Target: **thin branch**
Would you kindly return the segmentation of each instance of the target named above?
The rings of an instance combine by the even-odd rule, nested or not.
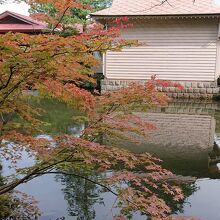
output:
[[[173,5],[168,1],[170,0],[162,0],[162,2],[153,6],[151,6],[153,7],[149,9],[149,10],[159,6],[161,6],[166,3],[170,6],[173,7]]]
[[[82,179],[87,180],[87,181],[99,186],[100,186],[105,189],[107,190],[116,196],[120,196],[118,194],[105,185],[99,182],[94,181],[89,178],[86,177],[78,174],[73,173],[69,173],[61,171],[50,171],[48,172],[36,173],[40,175],[51,174],[60,174],[68,176],[74,176]]]
[[[9,77],[5,85],[4,83],[0,88],[0,90],[2,90],[8,87],[9,84],[11,80],[14,73],[13,69],[15,68],[11,66],[9,69],[10,71]]]
[[[82,138],[86,135],[87,130],[92,128],[96,126],[97,126],[97,124],[103,121],[105,117],[109,115],[113,112],[120,107],[120,105],[116,105],[114,102],[105,113],[101,114],[99,118],[98,119],[88,126],[84,130],[81,135],[81,139]],[[95,141],[93,140],[95,139],[91,140],[89,141]]]
[[[68,11],[70,7],[67,7],[62,14],[62,15],[57,23],[54,27],[52,31],[52,34],[54,34],[55,30],[61,22],[63,19],[67,11]]]
[[[173,7],[173,5],[168,1],[170,0],[162,0],[161,3],[155,4],[149,8],[146,8],[142,10],[136,11],[132,11],[135,12],[141,12],[150,10],[154,8],[159,7],[166,3],[170,6]],[[192,0],[194,1],[196,0]]]
[[[4,194],[5,193],[9,192],[13,190],[18,186],[23,183],[25,183],[39,176],[37,173],[42,172],[44,172],[49,169],[54,168],[54,166],[55,166],[61,163],[66,162],[66,161],[69,157],[63,160],[59,161],[57,161],[42,168],[40,168],[38,167],[33,170],[27,175],[20,179],[8,184],[4,185],[1,187],[0,188],[0,195]],[[44,162],[41,165],[46,163]]]

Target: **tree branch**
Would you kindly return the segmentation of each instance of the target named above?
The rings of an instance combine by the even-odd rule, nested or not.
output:
[[[4,83],[0,88],[0,90],[7,88],[11,80],[14,73],[13,69],[15,68],[11,66],[10,66],[9,70],[10,70],[9,78],[8,79],[5,85]]]
[[[4,194],[5,193],[9,192],[13,190],[18,186],[23,183],[25,183],[39,176],[37,173],[42,172],[44,172],[48,170],[48,169],[55,168],[53,167],[61,163],[66,162],[66,161],[69,157],[63,160],[59,161],[57,161],[42,168],[40,168],[38,167],[31,171],[29,174],[18,180],[14,181],[11,183],[4,185],[1,187],[0,188],[0,195]],[[46,163],[44,162],[41,165]]]
[[[53,174],[60,174],[68,176],[74,176],[88,181],[96,185],[100,186],[105,189],[107,190],[116,196],[118,196],[118,194],[105,185],[99,182],[94,181],[89,178],[86,177],[78,174],[65,172],[61,171],[50,171],[48,172],[36,173],[40,175]]]
[[[63,19],[66,13],[69,9],[71,7],[67,7],[62,14],[62,15],[54,27],[52,31],[52,34],[54,34],[55,30],[61,22]]]

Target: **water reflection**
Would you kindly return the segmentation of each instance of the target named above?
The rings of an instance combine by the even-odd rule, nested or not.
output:
[[[95,203],[96,204],[104,204],[102,199],[100,196],[100,191],[98,187],[94,184],[86,180],[74,177],[75,176],[68,176],[58,175],[60,176],[56,176],[57,180],[61,182],[63,186],[62,192],[64,193],[64,197],[68,204],[68,206],[67,210],[70,216],[76,216],[76,220],[87,220],[96,219],[96,212],[94,208]],[[89,175],[85,175],[86,177],[98,182],[97,174],[95,173],[94,173]]]
[[[79,124],[73,119],[77,116],[81,116],[82,112],[68,108],[66,104],[52,99],[46,99],[38,101],[36,99],[35,101],[31,99],[30,104],[42,109],[43,111],[41,114],[40,118],[45,124],[42,128],[43,132],[45,133],[40,135],[48,135],[52,136],[62,134],[72,134],[76,136],[79,136],[80,132],[84,129],[84,124]]]
[[[143,113],[138,113],[143,119],[156,125],[156,130],[152,130],[145,139],[140,138],[140,144],[138,145],[130,143],[120,142],[119,145],[136,153],[149,152],[161,158],[164,162],[164,166],[179,175],[194,176],[201,178],[210,177],[209,166],[210,159],[209,156],[214,151],[213,147],[215,142],[217,141],[215,133],[216,127],[216,122],[215,115],[218,114],[218,107],[217,103],[196,103],[184,102],[186,103],[177,102],[175,103],[171,103],[168,107],[155,109],[153,112]]]
[[[178,176],[180,182],[182,176],[191,176],[199,178],[192,183],[185,184],[184,188],[187,198],[184,203],[179,204],[169,203],[174,213],[182,213],[185,215],[196,216],[203,220],[210,219],[214,220],[220,219],[218,211],[220,208],[219,198],[220,194],[219,170],[220,158],[220,108],[217,102],[197,102],[174,102],[165,108],[158,108],[151,112],[145,113],[138,113],[146,120],[155,124],[157,129],[150,132],[146,139],[142,139],[140,145],[136,145],[129,143],[120,143],[120,145],[130,150],[138,153],[147,152],[154,154],[163,159],[165,167],[172,170]],[[65,217],[65,219],[86,220],[94,219],[97,220],[111,220],[113,215],[119,211],[116,209],[112,209],[116,197],[108,193],[101,192],[99,187],[84,180],[69,176],[55,175],[41,177],[36,180],[20,186],[19,190],[26,192],[33,196],[40,201],[39,205],[44,214],[41,219],[44,220],[55,219]],[[65,133],[79,135],[84,126],[74,122],[73,117],[81,113],[70,110],[64,104],[50,100],[46,100],[37,104],[45,109],[48,113],[41,117],[47,124],[44,129],[44,134],[39,135],[47,135],[50,139],[53,135]],[[132,218],[137,220],[146,219],[137,214]],[[96,174],[91,174],[92,178],[98,178]]]
[[[215,132],[220,130],[220,113],[218,104],[210,102],[184,102],[175,102],[164,108],[158,108],[151,112],[147,113],[141,113],[142,117],[148,121],[154,123],[157,129],[149,133],[147,139],[142,141],[139,146],[127,143],[120,143],[126,148],[137,153],[148,152],[154,154],[163,159],[165,167],[172,170],[176,175],[191,176],[196,176],[198,180],[192,183],[184,185],[184,191],[187,197],[186,201],[180,204],[170,203],[173,213],[182,213],[185,215],[189,215],[201,217],[201,219],[209,219],[204,216],[212,216],[212,219],[217,219],[218,215],[216,211],[202,216],[199,212],[198,204],[201,199],[206,200],[206,197],[202,197],[203,193],[207,192],[220,194],[220,190],[213,192],[211,187],[216,182],[209,178],[219,178],[218,164],[219,162],[219,141],[218,136]],[[79,183],[77,179],[68,177],[61,177],[63,186],[66,186],[61,190],[64,192],[65,198],[68,204],[68,209],[69,216],[77,216],[76,219],[103,219],[104,213],[100,216],[96,214],[103,210],[102,201],[99,196],[104,196],[98,192],[95,186],[88,186],[87,183]],[[115,200],[108,194],[107,198],[103,199],[104,204],[109,203],[108,207],[110,210]],[[87,196],[82,192],[87,192],[87,186],[89,191]],[[137,216],[136,219],[141,219],[141,216]],[[210,195],[208,201],[213,199]],[[199,200],[195,199],[199,194]],[[112,219],[112,215],[108,219]],[[83,195],[83,198],[78,195]],[[97,202],[100,203],[97,207]]]

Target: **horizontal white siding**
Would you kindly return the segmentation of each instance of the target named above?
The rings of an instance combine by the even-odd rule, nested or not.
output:
[[[122,34],[122,38],[129,39],[139,39],[143,44],[139,47],[126,48],[119,52],[107,52],[105,63],[105,75],[107,79],[150,79],[151,76],[156,74],[157,78],[169,80],[177,80],[181,81],[185,80],[198,81],[215,81],[216,60],[217,46],[216,46],[218,31],[218,23],[216,19],[205,20],[175,20],[153,21],[138,24],[134,24],[133,28],[124,30]]]

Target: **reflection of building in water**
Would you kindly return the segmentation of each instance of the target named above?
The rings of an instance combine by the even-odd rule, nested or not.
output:
[[[213,146],[215,139],[215,124],[214,111],[217,106],[213,104],[186,103],[182,104],[178,103],[174,103],[166,108],[157,110],[152,113],[139,113],[144,119],[156,125],[157,129],[150,131],[148,137],[142,140],[140,145],[136,147],[133,143],[124,145],[131,150],[137,152],[148,152],[156,155],[164,161],[165,166],[183,175],[187,173],[192,175],[199,176],[203,175],[204,177],[208,175],[208,155],[213,150]]]
[[[149,123],[151,122],[156,126],[156,130],[150,131],[147,139],[142,142],[144,144],[156,146],[158,150],[162,150],[164,154],[171,158],[172,156],[177,157],[185,157],[187,153],[189,158],[200,151],[209,151],[212,147],[214,142],[215,128],[215,121],[213,116],[205,115],[174,114],[158,113],[148,113],[144,115]]]

